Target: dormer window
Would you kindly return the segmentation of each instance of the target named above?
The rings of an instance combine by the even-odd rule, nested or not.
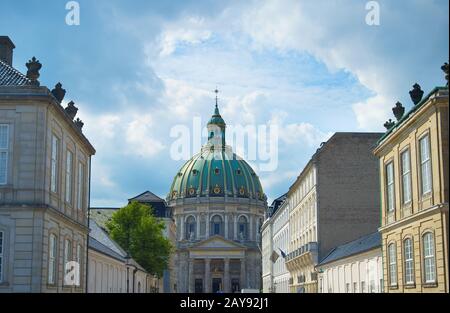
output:
[[[196,176],[198,174],[198,170],[194,169],[192,172],[193,176]]]
[[[241,169],[240,168],[236,170],[236,174],[239,175],[243,174],[242,173]]]
[[[215,174],[218,175],[220,174],[220,169],[219,168],[215,168],[214,171]]]

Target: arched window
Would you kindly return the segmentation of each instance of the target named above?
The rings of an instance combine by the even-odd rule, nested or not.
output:
[[[405,278],[405,283],[408,284],[414,284],[414,264],[413,251],[412,242],[411,238],[406,238],[408,239],[405,239],[403,244],[404,252],[404,258]]]
[[[436,281],[435,255],[434,240],[434,235],[430,232],[428,232],[423,235],[423,257],[425,276],[424,274],[425,283],[435,283]]]
[[[248,225],[247,218],[244,216],[240,216],[238,222],[238,228],[239,238],[242,239],[247,239],[248,237]]]
[[[186,220],[186,238],[189,240],[195,239],[196,231],[196,221],[194,217],[195,216],[189,216]]]
[[[212,235],[222,235],[222,227],[223,229],[222,222],[222,218],[218,215],[216,215],[212,218],[211,223],[211,231]]]
[[[392,286],[396,286],[397,284],[397,263],[396,248],[394,243],[390,243],[388,247],[388,253],[389,269],[389,273],[390,285]]]

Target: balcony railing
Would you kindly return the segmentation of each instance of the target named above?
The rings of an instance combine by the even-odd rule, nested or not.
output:
[[[308,252],[317,252],[318,250],[318,243],[316,242],[310,242],[293,251],[287,254],[286,261],[289,261]]]

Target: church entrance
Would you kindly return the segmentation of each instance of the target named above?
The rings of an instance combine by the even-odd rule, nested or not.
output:
[[[217,293],[217,292],[222,290],[222,279],[220,278],[213,278],[212,281],[212,293]]]
[[[203,280],[201,279],[195,279],[195,293],[203,293]]]

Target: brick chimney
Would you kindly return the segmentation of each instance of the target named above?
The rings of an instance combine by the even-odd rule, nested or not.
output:
[[[0,36],[0,60],[1,60],[11,66],[12,66],[13,54],[13,50],[15,46],[8,36]]]

